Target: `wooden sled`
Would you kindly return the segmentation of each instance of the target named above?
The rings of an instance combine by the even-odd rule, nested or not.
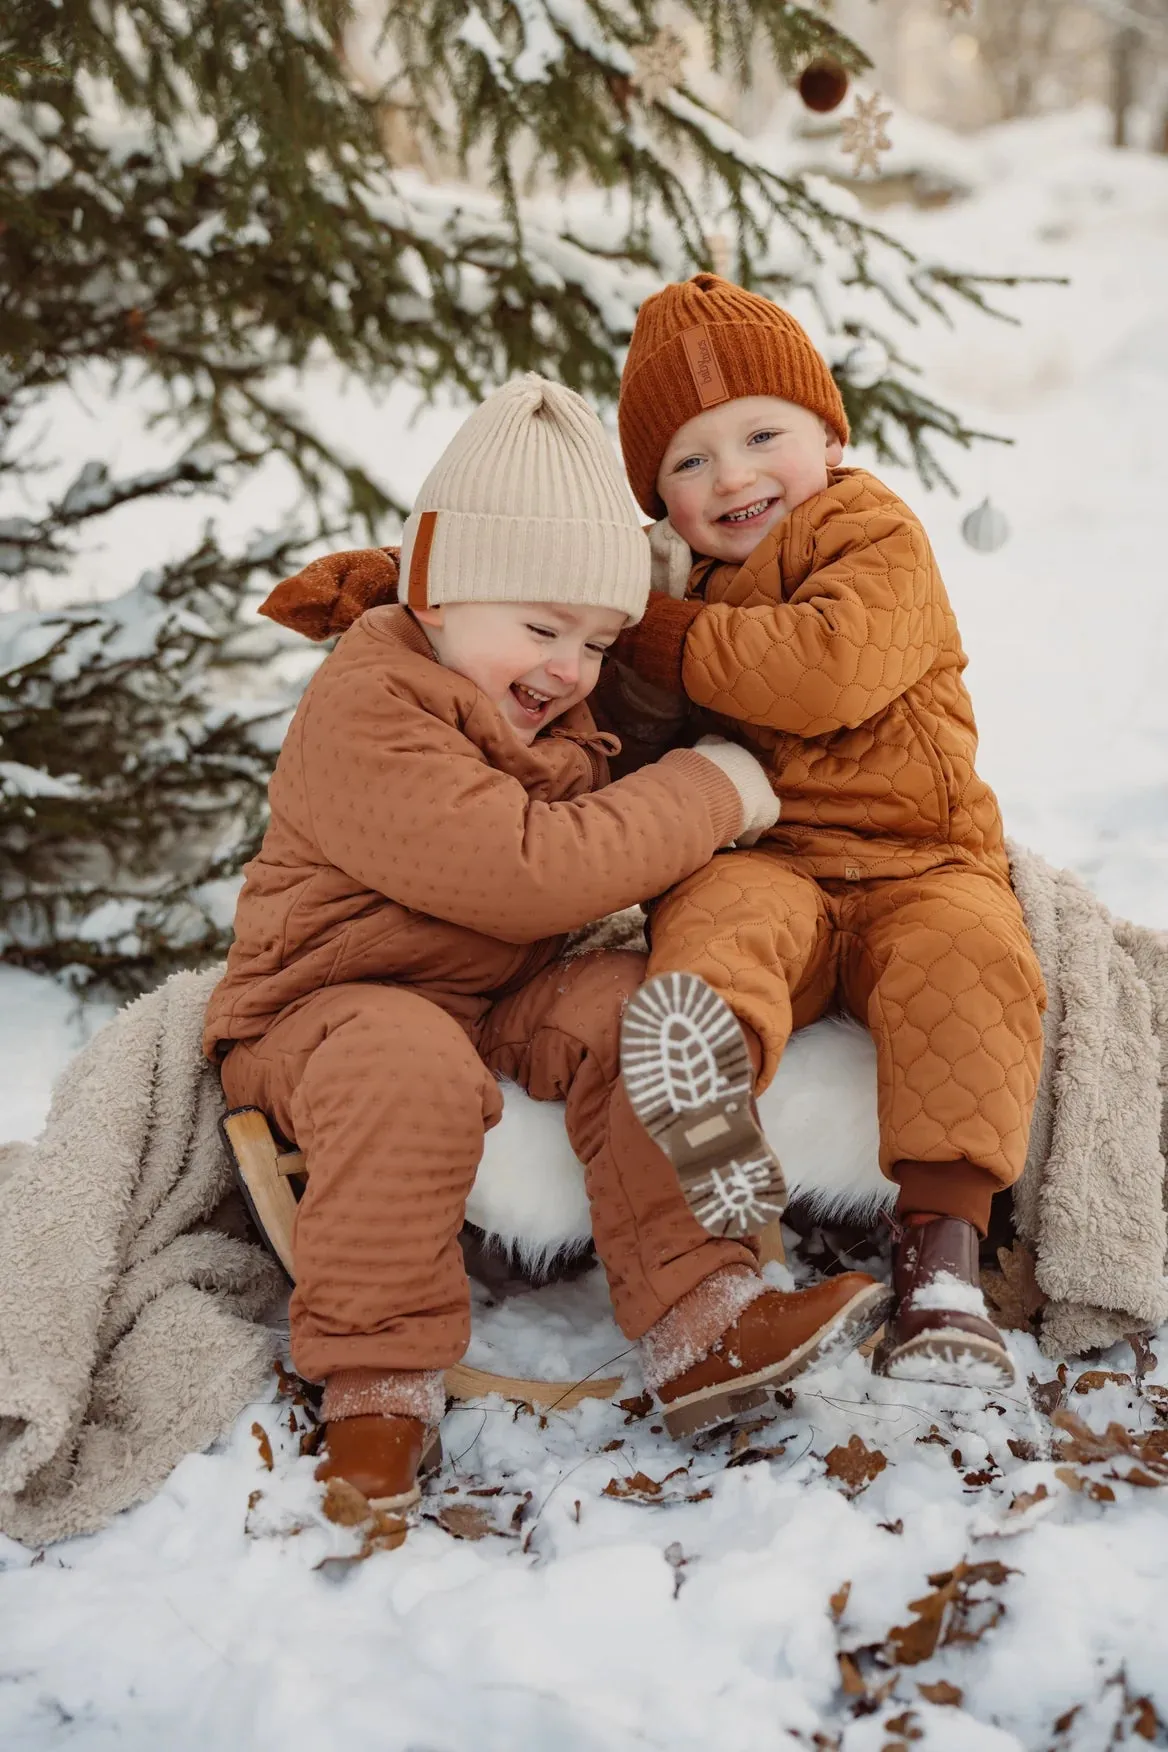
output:
[[[220,1123],[245,1201],[259,1232],[292,1284],[295,1280],[292,1234],[296,1208],[308,1174],[302,1152],[278,1148],[266,1115],[259,1108],[247,1107],[230,1111]],[[457,1400],[469,1400],[493,1393],[525,1405],[567,1410],[587,1398],[611,1399],[623,1385],[622,1376],[566,1381],[514,1378],[457,1364],[446,1370],[446,1391]]]

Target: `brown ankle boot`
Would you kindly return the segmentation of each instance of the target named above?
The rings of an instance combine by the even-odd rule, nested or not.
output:
[[[763,1405],[774,1389],[826,1361],[839,1359],[869,1337],[883,1322],[892,1299],[887,1287],[863,1273],[847,1273],[792,1293],[767,1289],[748,1304],[702,1359],[657,1388],[669,1433],[675,1437],[688,1436]]]
[[[873,1358],[873,1371],[894,1378],[939,1384],[999,1389],[1013,1384],[1016,1372],[1002,1337],[987,1316],[979,1281],[977,1231],[973,1224],[960,1218],[938,1216],[922,1223],[910,1224],[898,1233],[894,1248],[893,1281],[896,1303],[886,1333]]]
[[[333,1477],[344,1479],[368,1499],[374,1510],[405,1511],[420,1499],[419,1475],[439,1469],[443,1459],[439,1432],[414,1416],[372,1414],[335,1419],[325,1424],[326,1459],[315,1471],[316,1480],[326,1482]]]

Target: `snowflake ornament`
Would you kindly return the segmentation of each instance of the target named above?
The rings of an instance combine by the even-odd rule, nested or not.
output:
[[[882,93],[876,92],[869,98],[858,97],[854,114],[844,119],[841,125],[842,151],[854,157],[854,172],[858,175],[869,169],[875,176],[879,171],[879,154],[891,148],[891,141],[885,130],[885,123],[892,118],[892,110],[880,108],[883,101]]]
[[[633,49],[632,56],[636,71],[635,82],[638,91],[644,102],[655,102],[681,82],[686,54],[684,42],[673,32],[663,28],[652,40]]]

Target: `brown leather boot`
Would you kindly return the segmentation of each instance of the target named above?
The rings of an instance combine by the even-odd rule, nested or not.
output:
[[[767,1290],[749,1303],[703,1358],[657,1389],[671,1436],[688,1436],[763,1405],[774,1389],[828,1360],[835,1361],[859,1345],[882,1324],[892,1300],[889,1288],[863,1273],[846,1273],[793,1293]]]
[[[325,1425],[326,1458],[314,1473],[319,1482],[339,1477],[355,1487],[376,1510],[403,1511],[420,1500],[419,1475],[437,1470],[443,1459],[439,1433],[418,1418],[401,1415],[362,1415],[332,1420]]]
[[[1015,1383],[1015,1369],[1000,1333],[988,1318],[980,1286],[978,1259],[978,1232],[972,1223],[959,1218],[938,1216],[921,1223],[910,1223],[896,1234],[892,1275],[896,1304],[885,1335],[873,1358],[873,1371],[894,1378],[939,1384],[1000,1389]]]

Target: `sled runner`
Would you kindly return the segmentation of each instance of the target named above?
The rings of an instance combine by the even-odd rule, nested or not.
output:
[[[260,1236],[281,1265],[291,1284],[295,1282],[292,1235],[295,1212],[307,1178],[305,1159],[299,1150],[279,1148],[266,1115],[259,1108],[247,1107],[230,1110],[220,1124],[234,1165],[240,1189]],[[457,1363],[446,1370],[446,1391],[456,1399],[473,1399],[493,1392],[514,1401],[547,1408],[569,1409],[585,1398],[611,1399],[623,1385],[622,1377],[559,1381],[512,1378]]]

